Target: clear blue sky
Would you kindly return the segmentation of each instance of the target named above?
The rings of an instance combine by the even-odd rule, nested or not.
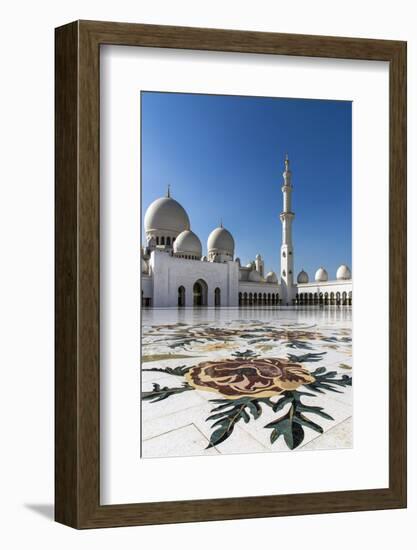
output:
[[[236,245],[235,253],[245,265],[259,252],[265,260],[265,269],[278,272],[281,240],[281,224],[278,218],[282,208],[281,186],[285,152],[289,154],[292,173],[294,222],[293,235],[296,274],[303,268],[313,277],[316,269],[322,265],[329,271],[329,278],[334,278],[337,267],[343,263],[351,264],[351,102],[342,101],[312,100],[142,92],[142,216],[151,202],[166,193],[167,184],[171,184],[172,195],[188,212],[192,229],[201,239],[205,255],[208,234],[223,221],[223,225],[232,232]]]

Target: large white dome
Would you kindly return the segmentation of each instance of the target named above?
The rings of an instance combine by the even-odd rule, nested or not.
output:
[[[348,266],[344,264],[343,264],[337,269],[336,278],[339,280],[347,280],[351,279],[351,272]]]
[[[190,223],[189,218],[185,210],[177,201],[170,197],[162,197],[155,200],[147,209],[144,219],[145,231],[148,232],[154,230],[179,233],[190,228]]]
[[[297,279],[297,283],[302,284],[306,284],[309,282],[309,278],[307,273],[303,270],[298,274]]]
[[[234,254],[234,249],[235,245],[234,240],[231,234],[228,230],[223,227],[218,227],[210,233],[208,238],[207,245],[208,251],[217,251],[217,252],[230,254],[232,257]]]
[[[200,259],[202,255],[202,246],[200,240],[196,234],[189,230],[185,230],[180,233],[176,239],[174,243],[174,253],[181,253],[196,256]]]
[[[271,283],[276,283],[278,282],[277,277],[275,272],[271,271],[272,272],[268,272],[265,278],[266,282]]]
[[[249,278],[248,276],[249,281],[254,282],[261,282],[262,278],[259,272],[255,270],[252,270],[249,274]]]
[[[320,282],[324,282],[328,281],[328,274],[326,270],[322,267],[320,267],[316,272],[315,277],[315,281]]]

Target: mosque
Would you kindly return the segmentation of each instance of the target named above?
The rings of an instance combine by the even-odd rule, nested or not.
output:
[[[207,255],[203,255],[201,240],[191,229],[189,216],[183,206],[171,197],[169,188],[166,196],[157,199],[148,207],[144,219],[146,243],[141,252],[141,284],[142,306],[147,307],[229,307],[270,305],[294,306],[329,305],[347,306],[352,304],[352,284],[351,271],[347,265],[341,265],[337,270],[335,279],[330,281],[325,267],[319,267],[315,274],[314,281],[310,282],[309,275],[303,270],[294,279],[294,250],[292,238],[292,225],[295,215],[291,208],[292,188],[290,161],[286,155],[282,186],[283,200],[283,209],[280,215],[282,226],[282,241],[280,255],[280,274],[270,271],[265,274],[264,261],[259,253],[247,266],[242,266],[239,258],[235,258],[235,243],[232,234],[221,224],[210,233],[207,242]]]

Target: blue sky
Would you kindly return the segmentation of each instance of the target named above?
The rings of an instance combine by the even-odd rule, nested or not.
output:
[[[329,271],[329,278],[334,278],[337,267],[343,263],[351,264],[351,102],[337,101],[141,92],[142,122],[142,217],[151,202],[166,193],[167,185],[171,185],[172,196],[188,211],[192,229],[201,239],[205,255],[208,234],[222,222],[234,237],[236,246],[235,254],[245,265],[259,252],[265,260],[265,269],[279,272],[281,229],[279,214],[282,209],[282,176],[285,152],[289,155],[292,173],[294,222],[293,235],[296,274],[303,268],[312,276],[318,267],[323,266]]]

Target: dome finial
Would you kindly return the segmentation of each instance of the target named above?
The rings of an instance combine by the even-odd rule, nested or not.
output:
[[[288,153],[286,153],[285,156],[285,171],[289,172],[289,161],[290,163]]]
[[[223,228],[223,222],[221,217],[220,220],[220,227]]]
[[[171,186],[169,183],[167,186],[167,198],[170,198],[171,196]]]

